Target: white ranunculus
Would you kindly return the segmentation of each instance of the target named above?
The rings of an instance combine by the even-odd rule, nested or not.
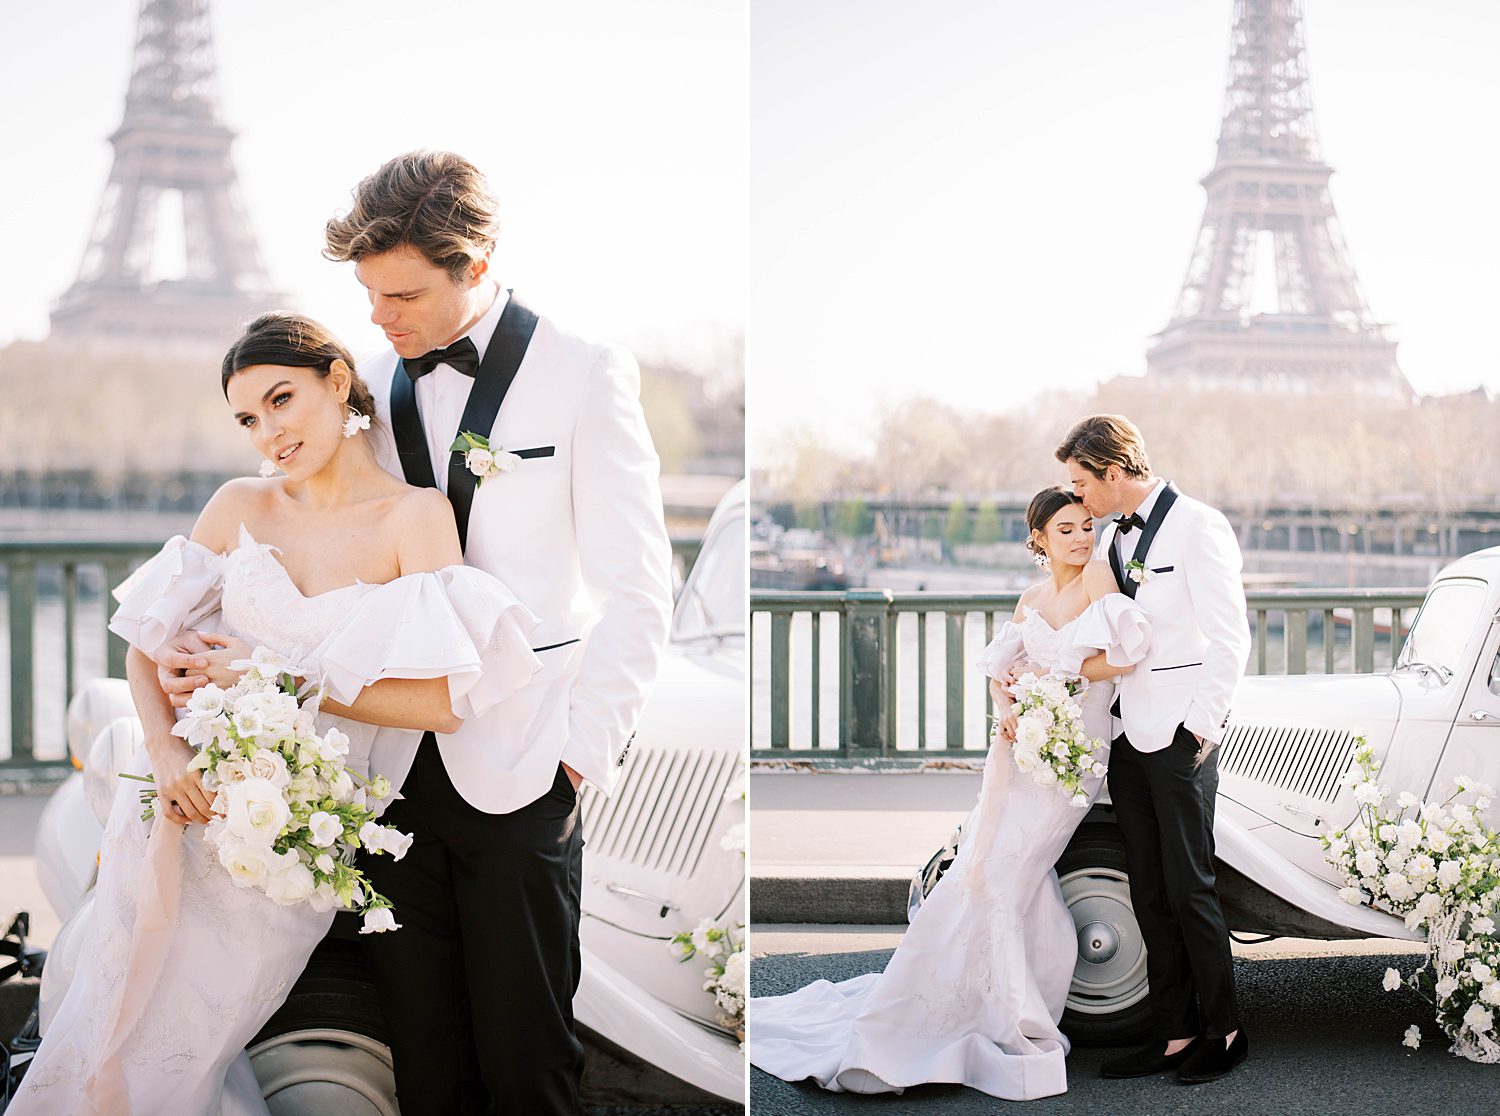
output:
[[[1382,986],[1385,991],[1394,991],[1400,988],[1403,982],[1400,973],[1394,967],[1388,967],[1383,975]]]
[[[1439,999],[1445,999],[1453,994],[1459,988],[1459,983],[1457,979],[1449,974],[1439,979],[1435,984],[1435,993]]]
[[[1387,895],[1397,902],[1403,902],[1412,898],[1415,894],[1415,890],[1405,875],[1399,872],[1389,872],[1382,880],[1382,885]]]
[[[378,775],[370,781],[367,790],[369,796],[378,799],[386,799],[392,792],[392,787],[389,779],[382,775]]]
[[[310,832],[309,841],[315,847],[326,848],[332,845],[343,833],[343,824],[338,817],[321,810],[313,813],[307,821]],[[331,867],[323,871],[332,871]]]
[[[1411,1025],[1405,1030],[1403,1038],[1403,1045],[1416,1049],[1420,1047],[1421,1037],[1420,1028],[1416,1025]]]
[[[1433,860],[1425,854],[1417,854],[1410,859],[1407,865],[1407,874],[1415,881],[1426,882],[1436,877],[1436,866]]]
[[[289,786],[292,776],[285,759],[279,752],[269,748],[263,748],[258,750],[249,762],[249,772],[252,777],[265,779],[279,790]]]
[[[277,904],[290,906],[306,901],[314,894],[317,884],[312,872],[306,865],[299,863],[282,872],[272,876],[265,885],[266,894]]]
[[[1477,1034],[1483,1034],[1489,1031],[1493,1025],[1493,1012],[1476,1002],[1470,1006],[1463,1016],[1463,1024]]]
[[[280,791],[269,781],[251,777],[225,788],[229,801],[226,817],[230,833],[239,840],[249,841],[265,846],[271,845],[291,818],[291,812]]]
[[[396,923],[392,910],[383,907],[367,910],[364,915],[363,923],[360,934],[387,932],[400,929],[400,924]]]
[[[1439,865],[1436,878],[1440,887],[1445,890],[1450,890],[1460,882],[1462,874],[1462,862],[1455,860],[1445,860]]]
[[[1356,867],[1361,875],[1373,875],[1380,869],[1380,860],[1378,854],[1372,849],[1362,849],[1356,854],[1355,861]]]
[[[265,855],[266,848],[251,843],[229,840],[219,845],[218,858],[235,886],[243,888],[261,885],[269,877],[269,866]]]

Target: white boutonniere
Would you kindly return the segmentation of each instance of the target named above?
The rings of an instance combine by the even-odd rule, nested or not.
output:
[[[516,454],[505,451],[500,447],[491,447],[486,437],[463,430],[450,447],[450,452],[463,452],[466,467],[476,478],[476,486],[482,483],[484,479],[513,471],[519,467],[522,459]]]
[[[1130,580],[1138,584],[1143,584],[1151,580],[1156,576],[1154,572],[1146,568],[1141,560],[1131,560],[1126,566],[1127,575]]]

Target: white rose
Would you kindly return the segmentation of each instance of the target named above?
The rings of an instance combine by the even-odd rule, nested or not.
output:
[[[1037,770],[1035,775],[1037,782],[1044,786],[1051,786],[1056,784],[1058,780],[1057,772],[1049,765],[1042,765]]]
[[[392,792],[391,782],[385,776],[380,775],[371,780],[367,789],[369,796],[379,799],[387,798]]]
[[[257,751],[249,761],[249,773],[251,777],[264,779],[279,790],[288,786],[292,778],[290,770],[283,756],[275,749],[263,748]]]
[[[315,892],[317,884],[312,872],[306,865],[299,863],[271,877],[264,886],[267,896],[280,905],[294,905],[308,900]]]
[[[1476,960],[1469,965],[1469,973],[1476,983],[1485,984],[1493,979],[1493,972],[1488,966]]]
[[[1373,875],[1379,870],[1380,864],[1378,855],[1372,849],[1362,849],[1356,854],[1355,861],[1356,867],[1361,875]]]
[[[249,761],[242,759],[222,760],[215,768],[215,773],[221,784],[231,784],[241,782],[250,775]]]
[[[1463,1017],[1463,1024],[1477,1034],[1482,1034],[1490,1030],[1493,1025],[1493,1012],[1476,1002],[1470,1006]]]
[[[1435,990],[1436,994],[1439,999],[1445,999],[1453,994],[1459,987],[1459,981],[1451,975],[1447,975],[1438,980],[1435,985]]]
[[[1019,721],[1016,732],[1016,743],[1027,750],[1033,752],[1041,748],[1046,742],[1046,729],[1034,719],[1027,717]]]
[[[269,782],[252,776],[225,788],[229,801],[226,816],[229,831],[239,840],[250,841],[265,846],[271,845],[291,818],[291,812],[280,791]]]
[[[511,473],[520,467],[522,460],[517,454],[499,450],[493,457],[494,471],[501,473]]]
[[[399,929],[400,925],[395,920],[392,911],[388,908],[383,908],[368,909],[364,914],[363,923],[360,934],[388,932]]]
[[[469,449],[465,456],[465,466],[474,475],[482,479],[489,474],[494,465],[494,458],[488,449],[476,448]]]
[[[242,888],[260,885],[269,877],[269,869],[264,848],[245,842],[227,841],[219,846],[218,855],[221,864],[228,872],[232,882]]]
[[[1388,967],[1385,972],[1382,982],[1383,989],[1388,992],[1398,990],[1402,985],[1402,979],[1400,974],[1394,967]]]
[[[338,817],[321,810],[313,812],[308,821],[310,833],[309,841],[315,847],[326,848],[332,845],[343,833],[343,824]],[[332,871],[331,867],[323,869],[326,873]]]
[[[1403,1045],[1416,1049],[1420,1047],[1421,1036],[1419,1027],[1415,1025],[1411,1025],[1406,1029],[1403,1039]]]
[[[1012,755],[1018,769],[1024,773],[1029,773],[1035,770],[1038,762],[1037,756],[1032,752],[1017,748]]]

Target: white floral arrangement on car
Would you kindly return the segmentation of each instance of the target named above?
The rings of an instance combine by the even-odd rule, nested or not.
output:
[[[1443,802],[1422,802],[1410,791],[1399,794],[1394,811],[1386,805],[1390,790],[1376,782],[1380,766],[1367,739],[1357,736],[1353,765],[1341,781],[1352,790],[1360,811],[1354,823],[1322,838],[1326,859],[1344,875],[1346,883],[1339,896],[1352,905],[1364,904],[1403,917],[1408,930],[1427,926],[1427,955],[1425,963],[1406,979],[1395,968],[1387,968],[1382,985],[1390,992],[1408,985],[1434,1005],[1438,1024],[1451,1041],[1451,1053],[1484,1064],[1500,1062],[1495,1010],[1500,1007],[1500,944],[1493,915],[1500,900],[1500,838],[1480,817],[1491,804],[1492,788],[1461,775],[1454,780],[1455,789]],[[1420,1043],[1420,1028],[1414,1025],[1406,1030],[1403,1043],[1416,1049]]]
[[[315,910],[350,909],[363,913],[362,934],[398,929],[390,903],[352,863],[359,847],[400,860],[411,844],[411,836],[377,823],[371,804],[389,797],[392,787],[382,775],[365,780],[345,765],[350,740],[336,728],[314,731],[319,693],[314,687],[307,703],[299,704],[292,665],[261,646],[247,659],[230,664],[245,673],[228,690],[209,683],[195,691],[173,732],[199,750],[188,767],[202,771],[203,788],[214,796],[214,817],[203,833],[236,886],[258,888],[279,905],[310,904]],[[156,789],[142,790],[143,821],[154,817]]]
[[[1105,742],[1088,734],[1082,723],[1082,710],[1075,698],[1087,688],[1086,679],[1050,674],[1039,677],[1029,672],[1021,675],[1009,689],[1014,698],[1013,712],[1018,716],[1011,756],[1018,769],[1045,786],[1056,786],[1078,808],[1088,807],[1089,799],[1082,782],[1090,776],[1102,776],[1106,769],[1100,758]],[[998,741],[998,721],[991,729],[991,746]]]
[[[695,929],[675,934],[668,945],[681,961],[686,961],[700,954],[708,960],[703,988],[713,996],[720,1024],[735,1033],[743,1045],[745,1030],[745,1013],[747,977],[744,925],[714,926],[711,919],[704,918]]]

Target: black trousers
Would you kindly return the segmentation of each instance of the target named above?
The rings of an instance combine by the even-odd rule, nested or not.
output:
[[[1218,753],[1214,749],[1200,767],[1193,764],[1199,745],[1191,732],[1180,726],[1168,748],[1150,753],[1137,752],[1123,734],[1113,742],[1108,779],[1111,797],[1124,840],[1132,904],[1146,944],[1151,1007],[1156,1037],[1167,1040],[1203,1034],[1222,1038],[1239,1028],[1229,937],[1215,886],[1213,824],[1218,781]]]
[[[574,1032],[572,1002],[580,977],[579,933],[582,841],[576,795],[561,765],[550,791],[512,814],[486,814],[469,805],[454,788],[430,733],[423,740],[399,799],[381,820],[415,836],[411,848],[399,863],[384,854],[360,860],[375,887],[392,900],[401,930],[365,936],[393,1054],[398,1099],[403,1116],[478,1116],[489,1112],[525,1116],[577,1116],[584,1051]]]

